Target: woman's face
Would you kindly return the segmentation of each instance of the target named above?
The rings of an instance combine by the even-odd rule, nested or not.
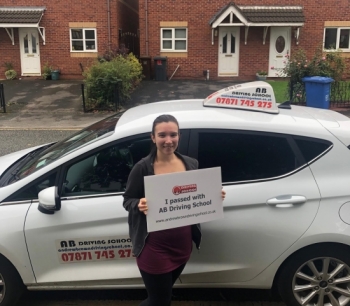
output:
[[[178,145],[179,139],[179,130],[177,124],[173,122],[164,122],[157,124],[155,127],[154,135],[150,135],[157,148],[157,152],[162,154],[167,155],[173,154],[176,149]]]

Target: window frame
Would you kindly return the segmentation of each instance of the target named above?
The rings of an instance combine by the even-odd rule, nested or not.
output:
[[[160,30],[160,48],[161,52],[188,52],[188,28],[186,27],[180,26],[182,27],[161,27]],[[184,29],[186,33],[186,37],[184,38],[175,38],[175,30],[179,30],[177,29]],[[177,50],[175,48],[175,42],[177,41],[185,41],[186,45],[186,47],[185,49]],[[163,35],[163,30],[170,30],[172,31],[172,35],[171,39],[169,38],[164,38]],[[170,49],[164,49],[163,46],[163,41],[171,41],[172,43],[172,48]]]
[[[88,28],[80,27],[82,28],[75,27],[71,27],[70,29],[69,27],[70,43],[70,52],[75,53],[81,53],[92,52],[96,53],[98,52],[97,33],[97,29],[95,28]],[[72,37],[72,30],[82,30],[83,34],[83,38],[81,39],[77,39]],[[73,50],[73,41],[82,41],[83,43],[83,50]],[[85,39],[86,33],[84,32],[88,30],[93,30],[94,32],[95,39]],[[95,41],[95,49],[86,49],[86,41]]]
[[[0,205],[5,205],[9,203],[18,203],[20,202],[25,203],[34,202],[38,200],[38,197],[33,199],[26,199],[24,200],[12,199],[20,194],[25,190],[37,184],[43,180],[49,178],[51,175],[56,174],[54,186],[58,186],[61,175],[61,166],[58,167],[49,171],[22,187],[18,190],[14,192],[5,199],[2,201]]]
[[[326,26],[324,27],[323,44],[323,51],[328,52],[333,52],[336,50],[341,50],[344,52],[350,52],[350,27],[338,26]],[[326,30],[329,29],[337,29],[336,40],[336,45],[334,49],[327,49],[325,48],[326,38]],[[348,30],[349,32],[349,43],[348,48],[341,48],[339,47],[340,41],[340,36],[341,30]]]
[[[79,156],[78,156],[61,166],[62,170],[60,174],[58,186],[58,191],[62,201],[67,200],[83,198],[102,197],[120,195],[124,194],[124,192],[112,192],[100,193],[85,195],[63,195],[63,185],[69,169],[72,165],[77,163],[82,160],[97,153],[98,152],[111,147],[119,145],[124,142],[131,141],[135,139],[147,138],[151,139],[150,136],[150,132],[144,133],[137,134],[116,140],[112,142],[102,145]],[[181,134],[179,143],[178,150],[181,154],[187,154],[188,148],[188,142],[190,131],[188,130],[180,130]]]

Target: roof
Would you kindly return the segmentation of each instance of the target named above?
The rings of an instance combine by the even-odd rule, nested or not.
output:
[[[270,132],[274,132],[278,131],[281,133],[292,134],[300,132],[302,134],[315,135],[320,133],[323,129],[321,125],[313,116],[314,111],[301,106],[292,106],[292,109],[280,109],[279,114],[272,114],[247,110],[210,107],[203,106],[203,99],[190,99],[188,100],[178,100],[158,102],[142,105],[128,109],[121,117],[116,126],[117,137],[121,138],[140,133],[150,132],[154,119],[161,114],[171,114],[176,117],[180,125],[180,129],[200,129],[204,128],[213,129],[233,129],[254,130]]]
[[[37,24],[39,23],[46,8],[41,6],[33,7],[28,6],[22,7],[21,6],[13,7],[0,6],[0,24]]]
[[[244,25],[274,24],[275,25],[280,23],[281,25],[290,24],[303,24],[305,21],[305,19],[302,6],[243,6],[235,5],[232,1],[219,10],[210,20],[209,23],[211,26],[215,23],[216,25],[218,19],[222,20],[232,12],[234,13],[239,20],[241,20]]]
[[[276,23],[286,23],[305,22],[305,18],[304,16],[302,7],[298,6],[239,6],[240,9],[248,21],[256,23],[265,23],[269,22]]]

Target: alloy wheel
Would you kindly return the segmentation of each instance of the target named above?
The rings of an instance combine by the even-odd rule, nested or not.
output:
[[[5,284],[2,274],[0,274],[0,304],[3,300],[5,295]]]
[[[305,306],[345,306],[350,300],[350,267],[340,260],[329,257],[323,257],[319,258],[315,258],[306,262],[298,269],[293,278],[292,289],[294,296],[300,305]]]

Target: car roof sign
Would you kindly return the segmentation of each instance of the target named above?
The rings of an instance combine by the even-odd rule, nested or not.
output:
[[[251,82],[240,84],[230,86],[214,93],[210,95],[203,101],[203,105],[209,107],[229,108],[250,110],[269,113],[278,114],[279,110],[276,104],[275,97],[273,89],[269,83],[261,81],[257,81],[255,82]]]

